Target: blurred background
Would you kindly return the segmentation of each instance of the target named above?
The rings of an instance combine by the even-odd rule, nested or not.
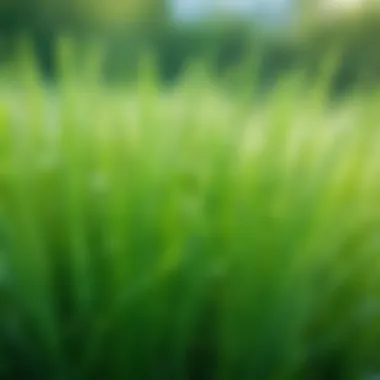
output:
[[[380,26],[379,1],[373,0],[106,0],[0,0],[1,60],[3,64],[10,61],[15,53],[15,43],[22,35],[33,39],[41,66],[47,76],[53,77],[55,72],[54,48],[57,37],[63,34],[73,36],[79,45],[90,40],[103,41],[106,59],[105,65],[109,80],[135,76],[136,60],[140,53],[148,49],[156,54],[162,76],[168,81],[173,81],[189,59],[205,57],[213,60],[215,70],[218,75],[225,73],[248,51],[260,51],[264,60],[262,76],[263,81],[275,77],[280,73],[301,63],[313,74],[318,59],[339,43],[343,59],[337,86],[345,88],[358,82],[366,86],[378,81],[380,70],[380,52],[378,45]]]

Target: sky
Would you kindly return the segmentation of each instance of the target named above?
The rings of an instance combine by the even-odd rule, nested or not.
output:
[[[276,20],[281,19],[291,13],[292,0],[172,0],[173,10],[174,17],[178,20],[186,22],[206,18],[219,10],[231,14],[235,14],[239,16],[250,17],[255,18],[255,17],[272,19]]]
[[[189,22],[207,18],[213,15],[218,9],[223,12],[258,21],[270,26],[281,25],[287,24],[292,21],[292,17],[296,15],[296,0],[170,0],[172,4],[173,15],[176,20],[182,22]],[[326,11],[330,14],[335,14],[335,11],[355,11],[359,7],[366,4],[380,4],[380,0],[320,0],[320,11]]]

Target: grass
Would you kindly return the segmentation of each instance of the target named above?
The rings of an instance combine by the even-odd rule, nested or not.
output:
[[[7,86],[5,74],[0,107],[0,307],[0,379],[243,379],[284,380],[323,379],[361,379],[379,366],[380,310],[379,206],[380,192],[377,111],[380,94],[356,92],[332,108],[326,97],[333,66],[330,62],[312,86],[304,81],[300,70],[282,78],[263,102],[256,96],[252,105],[251,90],[245,87],[243,71],[235,70],[235,93],[220,89],[200,64],[189,67],[175,88],[163,90],[148,59],[135,85],[111,91],[102,83],[96,59],[92,55],[79,77],[73,68],[71,50],[62,46],[60,61],[62,65],[54,99],[44,85],[29,55],[13,66],[11,85]]]

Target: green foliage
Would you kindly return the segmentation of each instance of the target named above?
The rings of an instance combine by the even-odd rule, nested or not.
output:
[[[140,64],[137,84],[115,92],[100,82],[98,57],[93,54],[79,77],[70,45],[65,42],[60,51],[59,83],[52,94],[44,86],[29,57],[16,66],[12,87],[3,86],[0,107],[0,310],[0,378],[5,379],[258,379],[266,380],[315,379],[356,379],[378,364],[379,340],[379,239],[380,217],[377,207],[380,195],[377,116],[378,92],[365,96],[358,91],[331,114],[326,96],[334,66],[331,59],[314,86],[307,85],[300,70],[281,78],[265,102],[251,104],[250,84],[240,81],[238,97],[217,86],[201,61],[187,69],[174,89],[164,91],[155,65],[149,57]],[[242,66],[235,71],[244,79]]]
[[[315,68],[314,62],[318,62],[319,57],[323,56],[330,50],[339,46],[341,53],[342,64],[337,84],[341,87],[346,88],[353,85],[359,84],[363,87],[368,87],[372,88],[377,86],[379,82],[380,64],[380,56],[378,46],[378,42],[380,34],[380,13],[377,8],[374,10],[370,8],[368,11],[358,12],[352,15],[331,20],[324,20],[312,25],[308,29],[304,29],[299,38],[301,50],[309,66],[312,73]]]
[[[14,0],[0,5],[0,30],[3,36],[0,46],[0,63],[13,58],[15,45],[21,33],[34,40],[44,74],[49,77],[55,77],[58,63],[53,58],[57,35],[68,32],[77,40],[79,46],[95,36],[103,38],[107,57],[106,69],[108,78],[113,81],[135,77],[140,53],[148,46],[155,51],[160,71],[167,82],[173,82],[184,69],[188,61],[200,58],[212,60],[217,75],[223,76],[234,68],[246,54],[250,54],[251,50],[259,51],[265,62],[261,77],[264,86],[271,85],[278,76],[302,64],[310,77],[314,77],[320,58],[337,46],[342,47],[342,65],[334,83],[335,87],[341,92],[345,92],[357,83],[366,88],[377,84],[380,70],[380,58],[377,46],[380,31],[379,12],[372,9],[345,17],[311,23],[308,16],[305,24],[288,28],[297,30],[297,37],[293,40],[288,38],[287,32],[269,37],[262,28],[240,20],[211,20],[191,26],[180,24],[176,25],[170,16],[169,3],[164,0],[130,0],[122,2],[115,0],[106,1],[100,0],[61,1],[53,0]],[[298,2],[294,16],[301,14],[300,9],[309,16],[314,16],[315,2]]]

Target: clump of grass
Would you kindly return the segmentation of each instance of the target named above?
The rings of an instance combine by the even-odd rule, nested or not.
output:
[[[44,86],[29,56],[17,70],[13,90],[0,104],[0,289],[0,377],[4,379],[269,379],[357,379],[378,364],[380,261],[378,257],[380,218],[378,207],[380,195],[377,113],[379,94],[355,94],[331,111],[326,95],[332,66],[308,89],[299,71],[283,78],[264,102],[250,102],[251,94],[241,82],[235,97],[216,86],[202,65],[192,65],[175,88],[165,92],[154,72],[154,65],[147,59],[136,85],[113,92],[102,83],[94,56],[80,78],[73,71],[71,50],[63,46],[61,57],[62,69],[53,95]]]

